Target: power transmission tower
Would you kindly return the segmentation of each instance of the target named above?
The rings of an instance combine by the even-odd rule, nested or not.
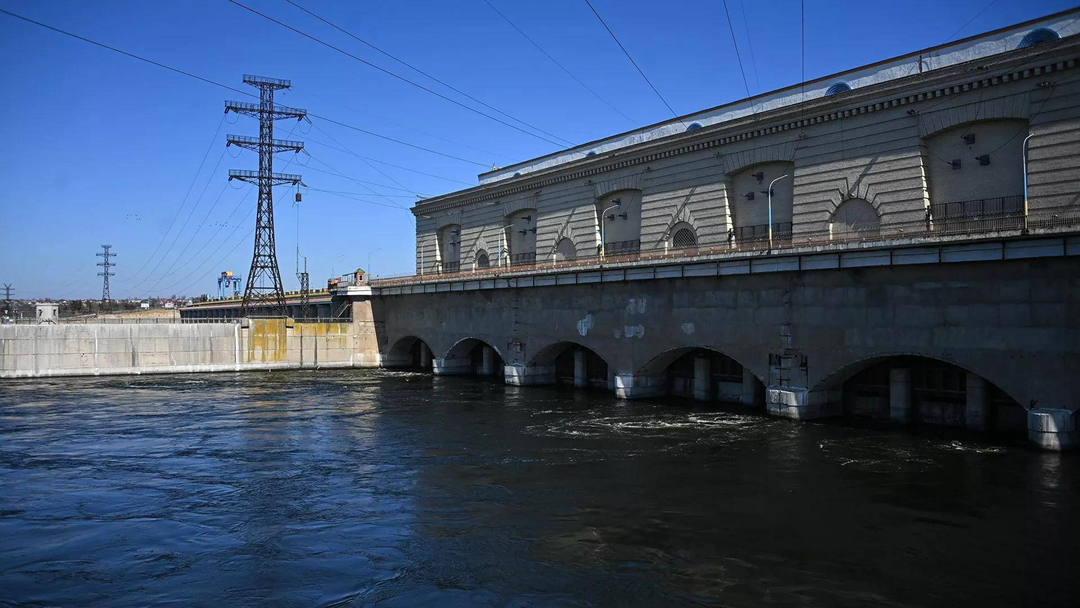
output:
[[[5,296],[5,302],[6,308],[5,313],[10,317],[14,318],[14,315],[12,311],[11,298],[11,293],[14,291],[11,284],[4,284]]]
[[[299,120],[306,118],[305,110],[274,104],[274,91],[291,88],[291,81],[244,74],[243,82],[259,89],[260,99],[258,104],[227,100],[225,110],[259,118],[259,138],[235,135],[227,135],[227,145],[234,145],[259,152],[259,171],[241,170],[229,170],[229,178],[258,184],[258,201],[253,258],[243,297],[241,315],[246,316],[258,309],[268,316],[286,316],[284,292],[276,252],[272,190],[275,185],[288,183],[301,184],[301,175],[273,173],[273,155],[278,152],[289,151],[298,152],[303,149],[303,143],[298,141],[278,140],[273,139],[273,125],[276,120],[295,118]]]
[[[296,275],[300,284],[301,299],[300,316],[301,319],[309,319],[309,294],[310,290],[309,279],[309,274],[307,268],[307,259],[304,255],[304,268],[303,272],[297,272]]]
[[[110,262],[110,258],[118,255],[111,252],[111,245],[102,244],[103,252],[95,254],[96,256],[105,258],[104,261],[96,264],[103,267],[103,272],[99,272],[98,275],[103,277],[103,289],[101,303],[103,309],[111,299],[109,280],[109,276],[115,276],[115,273],[111,273],[109,270],[117,264]]]

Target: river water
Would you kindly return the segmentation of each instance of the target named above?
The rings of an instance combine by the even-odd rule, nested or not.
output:
[[[4,382],[0,387],[0,604],[97,605],[562,605],[887,606],[1076,605],[1080,548],[1080,459],[960,436],[904,432],[895,428],[777,421],[752,412],[671,400],[619,402],[610,395],[551,388],[515,388],[492,382],[400,372],[341,370]]]

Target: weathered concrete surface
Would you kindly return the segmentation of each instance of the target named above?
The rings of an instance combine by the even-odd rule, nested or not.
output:
[[[257,319],[244,323],[187,324],[73,325],[0,325],[0,378],[232,371],[283,368],[377,365],[377,356],[357,352],[351,323],[288,323],[283,319]]]
[[[488,344],[506,361],[508,383],[550,382],[549,362],[541,354],[559,346],[580,345],[595,351],[614,370],[616,395],[627,398],[663,393],[666,365],[695,347],[714,350],[737,360],[752,376],[769,386],[769,409],[778,415],[805,418],[835,413],[841,384],[860,370],[889,357],[913,355],[949,362],[990,381],[1021,405],[1073,410],[1080,406],[1071,382],[1080,360],[1080,267],[1068,257],[983,263],[855,268],[827,271],[654,280],[417,294],[379,297],[387,353],[403,338],[420,338],[438,357],[466,338]],[[971,410],[976,414],[985,397],[974,395]],[[906,417],[898,400],[897,419]]]

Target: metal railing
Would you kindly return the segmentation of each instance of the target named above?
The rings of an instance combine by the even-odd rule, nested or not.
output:
[[[736,243],[745,243],[759,241],[763,241],[767,242],[769,238],[769,224],[762,224],[760,225],[744,226],[732,228],[729,234]],[[786,242],[790,241],[792,234],[792,222],[773,222],[773,235],[774,245],[777,241]]]
[[[456,262],[441,262],[440,265],[440,270],[439,270],[441,274],[450,274],[460,272],[461,268],[460,260]]]
[[[975,236],[996,233],[1021,233],[1024,217],[1020,216],[1020,223],[1009,221],[991,221],[985,217],[961,219],[954,216],[939,221],[951,227],[947,230],[938,225],[939,220],[932,219],[890,223],[873,229],[856,229],[837,232],[832,226],[821,230],[784,230],[790,223],[774,224],[773,252],[805,247],[882,244],[892,241],[909,241],[915,239],[936,239],[942,236]],[[572,260],[553,260],[536,262],[529,270],[543,271],[567,269],[607,263],[620,263],[640,261],[692,259],[731,253],[769,251],[767,228],[763,238],[750,238],[759,232],[745,230],[746,240],[735,238],[735,231],[730,232],[726,241],[716,244],[700,244],[694,249],[664,249],[662,242],[653,250],[632,249],[614,256],[610,249],[603,258],[598,250],[597,255],[580,255]],[[1026,217],[1027,232],[1041,232],[1080,227],[1080,207],[1039,210]],[[373,287],[385,287],[422,281],[442,279],[451,274],[474,277],[488,277],[513,272],[513,267],[493,266],[485,269],[449,272],[445,271],[438,275],[410,275],[398,277],[382,277],[371,282]]]
[[[535,252],[530,252],[526,253],[522,253],[512,254],[510,257],[510,262],[512,266],[517,265],[526,265],[535,264],[536,260],[536,256]]]
[[[632,254],[639,252],[641,248],[640,240],[635,239],[633,240],[614,241],[605,243],[604,248],[604,253],[609,256],[618,256]]]
[[[1011,196],[932,204],[927,209],[927,225],[935,232],[941,234],[962,234],[970,232],[981,232],[1005,230],[1018,230],[1023,228],[1023,196]]]

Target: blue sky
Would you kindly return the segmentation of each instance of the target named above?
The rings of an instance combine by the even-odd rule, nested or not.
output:
[[[118,254],[112,297],[213,293],[221,269],[247,274],[251,256],[255,195],[225,178],[229,168],[256,169],[257,156],[224,146],[226,133],[258,135],[257,122],[231,113],[223,124],[223,102],[237,95],[0,14],[0,111],[6,142],[0,172],[0,283],[14,283],[17,297],[101,297],[95,254],[107,242]],[[394,79],[222,0],[175,2],[0,1],[1,8],[238,88],[245,73],[292,79],[293,89],[279,96],[280,102],[472,162],[431,154],[321,121],[276,123],[276,136],[307,141],[311,156],[278,155],[275,170],[302,173],[308,186],[298,216],[291,191],[275,191],[278,253],[286,288],[295,290],[294,262],[297,243],[309,262],[313,286],[351,266],[371,264],[376,275],[413,271],[414,227],[408,208],[419,194],[431,196],[473,185],[485,166],[510,164],[559,149]],[[580,143],[671,117],[581,0],[488,0],[619,112],[599,100],[554,65],[481,0],[333,2],[329,0],[295,0],[299,4],[475,98],[568,141]],[[1076,2],[1060,0],[917,0],[885,3],[806,0],[806,77],[810,79],[941,43],[978,14],[956,37],[962,37],[1069,8]],[[592,0],[594,5],[676,113],[687,113],[746,96],[722,3],[714,0]],[[727,0],[752,94],[800,81],[799,1]],[[248,5],[363,58],[489,113],[493,112],[396,63],[281,0],[243,0]],[[339,150],[336,141],[372,164]]]

